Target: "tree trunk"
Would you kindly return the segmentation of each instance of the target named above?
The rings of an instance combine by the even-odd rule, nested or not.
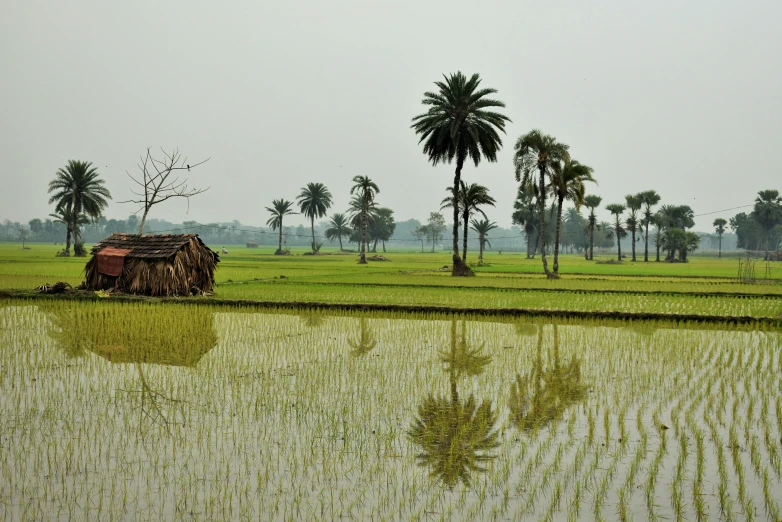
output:
[[[594,238],[595,216],[590,214],[590,238],[589,251],[588,260],[593,260]]]
[[[462,217],[464,226],[463,237],[462,260],[466,263],[467,246],[468,236],[468,227],[469,213],[465,210]]]
[[[621,253],[621,247],[620,230],[620,225],[618,217],[617,218],[615,226],[615,233],[617,241],[618,252],[618,256],[617,260],[621,262],[622,258]]]
[[[631,229],[631,238],[632,244],[631,242],[632,256],[632,261],[636,263],[636,253],[635,242],[636,244],[635,237],[636,239],[635,233],[635,231],[636,233],[635,226]]]
[[[531,234],[528,233],[526,234],[527,238],[527,259],[530,259],[531,257]]]
[[[459,255],[458,234],[459,217],[458,198],[460,186],[460,176],[463,165],[463,159],[457,159],[457,163],[454,176],[453,197],[453,258],[452,276],[469,276],[474,275],[468,266],[464,262]]]
[[[70,255],[71,236],[72,230],[72,225],[70,224],[66,224],[66,238],[65,255],[68,256]]]
[[[562,205],[564,197],[563,195],[558,195],[558,207],[557,211],[555,237],[554,250],[554,254],[553,271],[558,274],[558,267],[559,245],[560,236],[561,228],[561,221]]]
[[[375,253],[377,252],[376,248],[377,248],[378,239],[375,239],[373,243],[372,252]]]
[[[314,230],[314,214],[311,218],[311,223],[312,243],[312,249],[314,255],[316,252],[316,248]]]
[[[539,235],[541,256],[544,272],[548,278],[559,278],[558,274],[553,273],[549,270],[545,252],[545,243],[546,237],[545,233],[546,229],[545,224],[545,167],[541,166],[539,168],[540,175],[539,196],[539,210],[540,218]]]
[[[479,238],[480,251],[479,249],[479,263],[483,263],[484,242],[484,239],[481,235]]]
[[[340,251],[343,251],[342,235],[341,234],[338,236],[340,247]]]
[[[362,208],[362,224],[361,222],[362,229],[360,251],[360,255],[359,264],[367,264],[366,257],[366,232],[367,228],[366,215],[366,210]]]
[[[278,252],[281,252],[282,250],[281,245],[282,247],[282,235],[283,231],[282,224],[282,217],[281,217],[279,225],[279,235]]]
[[[149,210],[149,208],[145,208],[139,227],[139,230],[138,235],[143,235],[143,231],[145,226],[146,221]]]
[[[385,241],[382,241],[383,254],[384,253],[388,252],[386,250],[386,245]]]
[[[656,239],[656,258],[655,262],[660,262],[660,233],[659,228],[657,228]]]
[[[649,221],[650,220],[646,219],[645,228],[645,241],[644,258],[644,262],[648,262],[648,237],[649,225]]]
[[[721,242],[722,234],[719,234],[719,249],[718,258],[721,258]]]

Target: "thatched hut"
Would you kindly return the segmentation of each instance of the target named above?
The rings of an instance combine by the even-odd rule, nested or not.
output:
[[[94,290],[117,290],[127,293],[150,296],[195,295],[211,292],[214,284],[214,271],[219,260],[218,254],[207,247],[196,234],[168,235],[139,235],[115,233],[92,247],[92,257],[85,267],[87,288]]]

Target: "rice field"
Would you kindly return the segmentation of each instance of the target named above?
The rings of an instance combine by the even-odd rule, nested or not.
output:
[[[782,340],[780,330],[662,321],[491,320],[459,315],[342,314],[274,309],[259,312],[211,305],[2,300],[0,308],[0,520],[8,520],[574,520],[782,520]]]

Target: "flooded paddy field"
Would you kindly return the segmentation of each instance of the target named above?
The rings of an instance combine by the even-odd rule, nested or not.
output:
[[[517,320],[438,315],[354,314],[137,303],[3,301],[0,305],[0,520],[211,520],[215,519],[500,520],[781,520],[782,514],[782,338],[778,330],[754,331],[748,327],[652,322]]]

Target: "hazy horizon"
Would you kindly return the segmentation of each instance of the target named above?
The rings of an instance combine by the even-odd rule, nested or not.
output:
[[[0,217],[23,221],[49,215],[47,184],[69,158],[94,162],[114,197],[105,214],[109,218],[124,219],[137,209],[116,203],[131,196],[126,170],[135,175],[137,158],[148,147],[178,148],[193,161],[211,156],[210,162],[189,174],[190,184],[212,189],[189,202],[173,201],[154,208],[149,218],[207,223],[238,220],[247,225],[265,225],[272,198],[294,199],[307,181],[323,181],[335,197],[334,213],[347,209],[351,177],[367,174],[380,185],[379,204],[393,209],[398,220],[424,219],[437,208],[453,175],[453,165],[431,167],[410,127],[410,119],[423,111],[422,96],[444,73],[477,73],[507,106],[504,112],[511,119],[497,163],[466,164],[463,179],[486,185],[499,204],[487,216],[507,229],[516,192],[512,158],[516,137],[536,127],[569,144],[574,157],[594,168],[599,185],[587,189],[603,197],[603,204],[624,201],[624,194],[655,188],[666,203],[691,205],[697,215],[752,203],[758,190],[782,187],[774,167],[765,166],[782,137],[782,71],[777,64],[782,37],[777,28],[782,4],[768,1],[740,5],[726,2],[606,2],[594,7],[581,4],[470,3],[459,1],[426,3],[318,2],[287,4],[134,3],[130,4],[9,2],[0,21],[0,54],[5,78],[0,87],[3,104],[0,149],[6,159]],[[696,230],[709,232],[714,217],[731,218],[740,209],[696,218]],[[296,215],[285,224],[297,225],[305,220]],[[604,207],[598,217],[609,220]]]

